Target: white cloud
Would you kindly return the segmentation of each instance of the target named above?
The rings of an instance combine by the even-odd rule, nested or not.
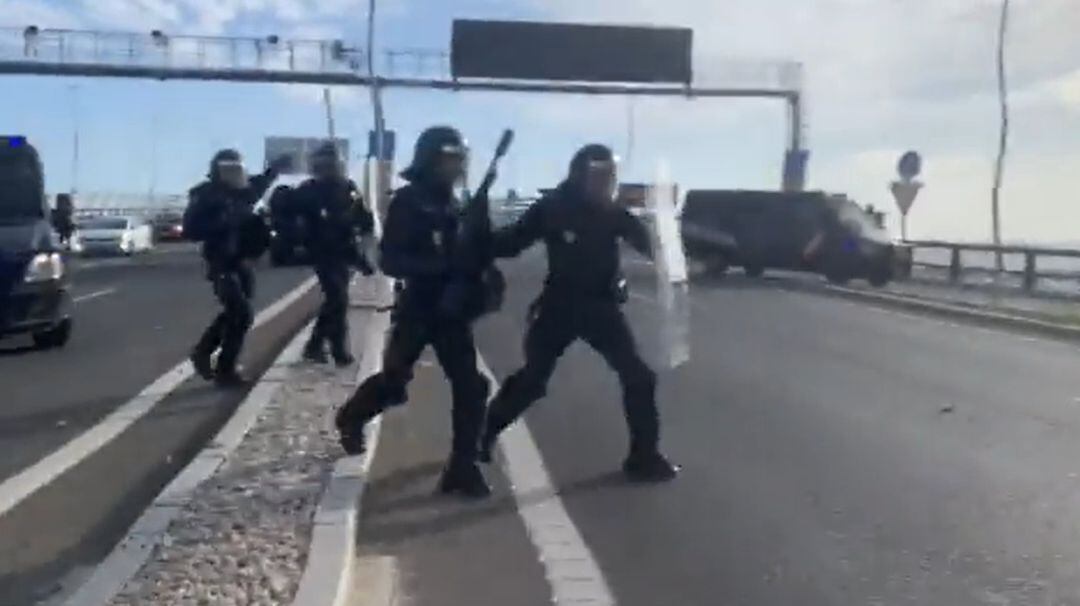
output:
[[[894,177],[896,156],[910,146],[925,152],[927,186],[916,205],[911,225],[917,235],[988,237],[988,200],[998,125],[995,56],[1000,0],[813,0],[665,0],[531,0],[536,8],[561,21],[663,24],[694,27],[696,77],[713,85],[725,81],[724,58],[797,60],[804,64],[812,182],[829,190],[847,191],[860,201],[893,206],[886,184]],[[1029,0],[1013,4],[1008,44],[1008,70],[1012,93],[1013,129],[1004,192],[1005,234],[1010,237],[1060,239],[1080,218],[1072,193],[1080,190],[1076,141],[1080,141],[1080,65],[1080,3],[1075,0]],[[689,140],[728,129],[723,122],[705,127],[712,104],[670,114],[666,123]],[[614,129],[623,119],[618,112],[587,109],[589,124],[605,121]],[[772,119],[749,106],[735,106],[739,118],[753,125]],[[582,118],[541,107],[536,110],[548,119],[582,123]]]
[[[0,0],[0,12],[5,26],[20,27],[31,25],[36,25],[42,28],[70,28],[77,27],[81,21],[69,11],[34,0]]]

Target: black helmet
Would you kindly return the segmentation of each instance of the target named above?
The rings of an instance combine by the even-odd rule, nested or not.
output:
[[[219,175],[218,164],[221,163],[233,162],[238,163],[242,162],[242,156],[236,149],[223,149],[215,153],[211,161],[208,176],[212,180],[217,180]]]
[[[340,161],[340,155],[338,147],[332,142],[328,141],[323,143],[312,152],[310,156],[312,163],[320,161]]]
[[[344,163],[337,145],[331,141],[326,141],[320,145],[311,153],[309,158],[312,174],[317,178],[324,178],[330,176],[340,176],[344,174]]]
[[[598,163],[613,163],[616,161],[615,156],[610,148],[605,145],[596,143],[586,145],[578,150],[572,158],[569,168],[568,181],[574,184],[580,184],[583,180],[586,172],[591,164]]]
[[[410,166],[401,172],[402,177],[410,181],[416,181],[431,169],[440,154],[467,154],[467,145],[460,132],[450,126],[434,126],[423,131],[416,141],[413,158]]]

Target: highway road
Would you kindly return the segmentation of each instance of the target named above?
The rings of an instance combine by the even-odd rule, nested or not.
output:
[[[75,260],[71,265],[75,302],[75,328],[71,342],[64,349],[41,352],[29,348],[29,340],[9,339],[0,344],[0,482],[19,474],[91,427],[185,359],[196,337],[217,310],[196,251],[189,245],[162,246],[155,253],[130,259]],[[196,378],[183,383],[117,438],[0,517],[0,604],[21,604],[53,592],[65,578],[102,557],[163,485],[193,456],[242,399],[243,392],[219,392]],[[255,372],[269,364],[287,338],[311,315],[318,298],[312,291],[253,332],[243,362]],[[256,308],[263,309],[299,286],[311,273],[303,268],[259,269]]]
[[[692,362],[676,370],[660,371],[665,451],[685,468],[674,484],[627,486],[616,473],[627,446],[617,383],[600,358],[579,344],[564,357],[547,396],[526,418],[558,499],[617,605],[626,606],[922,604],[943,605],[1080,604],[1080,399],[1080,353],[1076,346],[923,317],[783,288],[781,283],[733,277],[696,286],[692,292]],[[560,576],[551,561],[539,562],[544,529],[526,531],[510,484],[535,484],[535,478],[508,478],[504,467],[492,468],[497,495],[485,504],[465,504],[431,495],[447,446],[447,387],[429,353],[420,367],[409,407],[387,415],[364,508],[359,545],[364,557],[392,557],[407,605],[550,604],[547,576]],[[477,329],[482,355],[500,380],[519,364],[525,307],[539,285],[544,263],[535,255],[509,265],[511,289],[507,308]],[[658,312],[645,270],[634,268],[636,296],[626,308],[644,349],[655,359]],[[553,494],[540,491],[526,495],[525,503],[552,505]],[[590,570],[578,553],[577,570]]]

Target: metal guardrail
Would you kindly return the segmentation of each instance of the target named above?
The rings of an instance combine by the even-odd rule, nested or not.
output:
[[[182,215],[184,211],[185,207],[181,206],[157,206],[153,207],[109,208],[97,208],[75,209],[74,216],[75,220],[97,217],[157,217],[171,215]]]
[[[1076,269],[1063,268],[1067,260],[1080,260],[1080,254],[1080,249],[1015,245],[996,246],[992,244],[976,243],[965,243],[934,240],[906,241],[901,243],[911,251],[905,269],[906,277],[910,277],[912,267],[923,267],[947,270],[948,281],[953,284],[961,284],[965,271],[994,274],[998,273],[994,268],[970,264],[965,266],[965,253],[981,253],[985,255],[995,255],[999,253],[1009,261],[1019,257],[1023,260],[1019,268],[1014,268],[1016,263],[1006,263],[1005,274],[1020,276],[1022,289],[1029,292],[1036,290],[1040,279],[1080,279],[1080,261],[1076,263]],[[922,261],[915,259],[915,253],[921,250],[939,250],[948,252],[948,263]],[[1057,259],[1062,269],[1040,269],[1039,259]]]

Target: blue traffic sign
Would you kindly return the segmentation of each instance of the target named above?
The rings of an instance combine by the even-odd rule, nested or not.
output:
[[[898,173],[903,180],[911,180],[915,178],[921,173],[922,163],[922,157],[915,151],[909,151],[902,155],[898,163]]]

